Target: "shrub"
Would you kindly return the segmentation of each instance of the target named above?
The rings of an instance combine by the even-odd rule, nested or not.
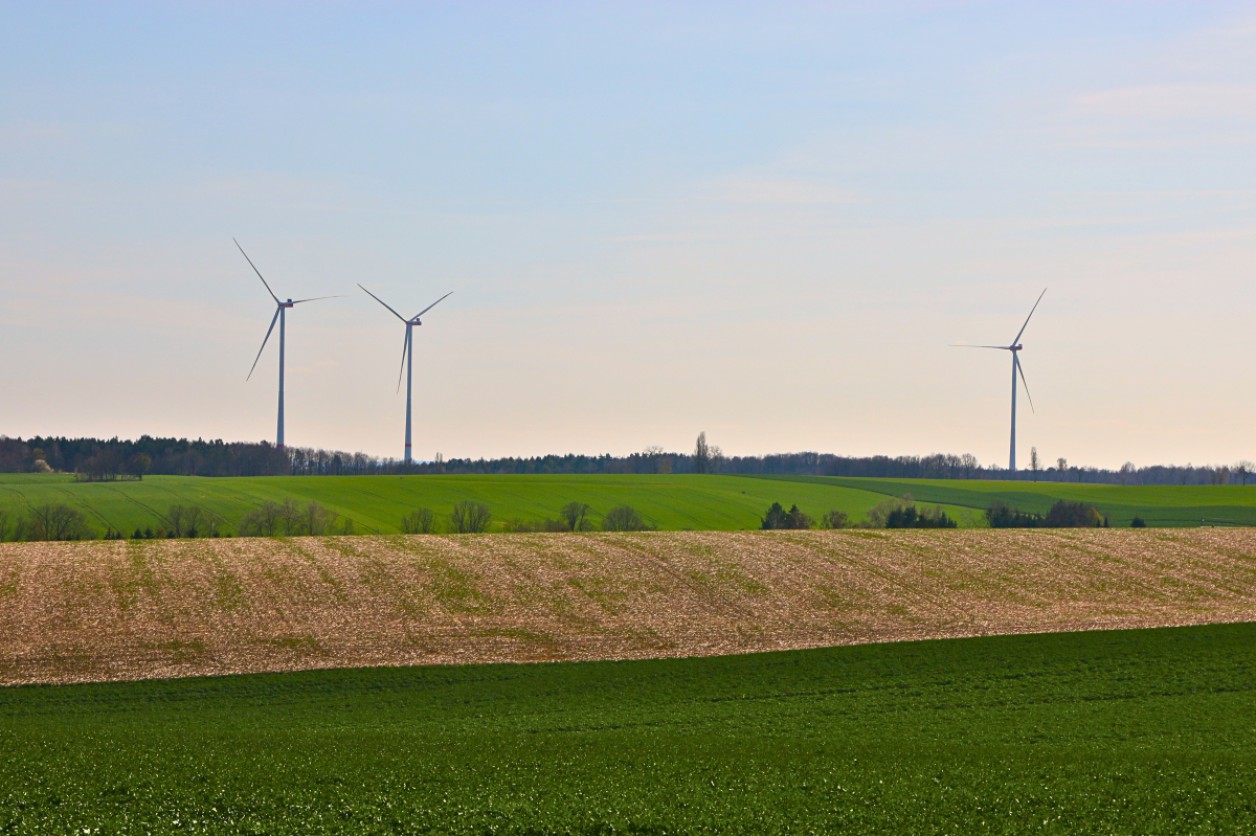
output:
[[[849,527],[850,523],[846,513],[837,509],[832,509],[821,516],[820,521],[821,528],[828,529],[841,529]]]
[[[1050,527],[1106,527],[1104,518],[1094,506],[1084,503],[1061,500],[1056,502],[1048,512],[1045,519],[1045,526]]]
[[[774,502],[761,520],[761,529],[765,530],[788,529],[803,529],[810,528],[813,522],[811,518],[794,505],[786,512],[779,502]]]
[[[914,505],[913,497],[909,494],[905,494],[902,498],[889,498],[879,503],[867,512],[866,525],[873,528],[886,528],[888,518],[892,512],[904,509],[910,505]]]
[[[991,528],[1028,528],[1041,527],[1044,523],[1042,515],[1022,511],[1011,507],[1000,501],[994,501],[984,514]]]
[[[435,516],[431,508],[421,507],[403,517],[402,522],[402,530],[407,534],[430,534],[434,529]]]
[[[1136,516],[1132,519],[1130,524],[1132,528],[1145,528],[1147,524],[1145,520],[1140,516]]]
[[[457,533],[480,533],[486,530],[491,519],[492,515],[488,506],[483,503],[470,501],[464,501],[455,504],[451,517],[451,530]]]
[[[949,517],[941,508],[918,510],[913,502],[890,512],[886,518],[886,528],[940,529],[957,528],[957,522]]]
[[[650,526],[648,526],[635,509],[627,505],[620,505],[609,510],[604,516],[602,526],[605,531],[638,531],[649,530]]]

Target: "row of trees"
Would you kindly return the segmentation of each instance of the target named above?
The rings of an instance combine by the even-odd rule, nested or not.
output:
[[[741,475],[803,475],[899,478],[1035,479],[1076,482],[1163,485],[1247,484],[1256,474],[1256,465],[1246,459],[1233,465],[1159,465],[1140,468],[1128,462],[1117,470],[1074,466],[1061,456],[1053,467],[1042,462],[1035,449],[1031,451],[1030,470],[1012,473],[998,466],[983,467],[972,454],[954,455],[848,457],[825,453],[805,452],[752,456],[727,456],[701,432],[692,453],[668,452],[658,446],[625,456],[572,454],[488,459],[453,458],[408,465],[396,459],[306,447],[277,448],[266,442],[253,443],[144,437],[134,440],[50,437],[23,439],[0,436],[0,472],[34,472],[44,470],[78,473],[84,479],[142,478],[146,474],[221,476],[295,475],[444,474],[608,474],[721,473]]]
[[[503,528],[509,532],[571,532],[601,530],[606,531],[644,531],[652,528],[635,509],[627,505],[619,505],[608,510],[596,525],[591,515],[596,512],[586,503],[574,501],[564,505],[555,518],[538,521],[523,520],[516,518],[504,521]],[[454,533],[478,533],[486,530],[492,518],[491,510],[483,503],[467,501],[456,504],[444,527],[430,508],[419,508],[402,518],[402,530],[409,534],[426,534],[444,530]]]
[[[1061,500],[1053,504],[1045,515],[1020,510],[999,501],[994,502],[985,512],[986,519],[991,528],[1051,528],[1110,527],[1110,520],[1091,504]],[[1144,527],[1146,523],[1136,516],[1134,527]]]

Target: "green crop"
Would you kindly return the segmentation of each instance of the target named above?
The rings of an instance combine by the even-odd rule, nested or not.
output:
[[[1059,499],[1091,504],[1110,519],[1113,526],[1127,527],[1134,516],[1141,516],[1149,525],[1187,527],[1206,525],[1256,525],[1256,486],[1221,485],[1215,486],[1130,486],[1057,482],[1020,482],[972,480],[892,479],[828,477],[759,477],[770,481],[827,486],[879,493],[883,498],[910,495],[919,503],[961,509],[961,526],[997,500],[1021,510],[1043,514]]]
[[[357,533],[402,533],[402,518],[421,507],[433,509],[438,522],[446,521],[456,502],[471,501],[488,505],[494,518],[489,530],[503,531],[512,520],[534,523],[558,517],[561,506],[574,501],[591,505],[590,522],[598,528],[603,514],[620,504],[633,507],[650,526],[665,530],[755,530],[772,502],[795,505],[816,519],[831,509],[843,510],[854,523],[863,519],[871,508],[886,499],[910,494],[920,505],[939,505],[963,527],[984,526],[984,510],[997,500],[1026,511],[1045,512],[1058,498],[1094,504],[1119,527],[1139,515],[1152,526],[1218,524],[1256,525],[1256,486],[1155,487],[963,480],[897,480],[824,477],[756,477],[716,475],[432,476],[256,477],[222,478],[151,476],[140,482],[80,483],[62,474],[0,474],[0,515],[7,514],[9,528],[33,506],[59,501],[81,511],[98,537],[110,528],[128,537],[136,529],[165,529],[164,516],[172,505],[199,505],[224,517],[226,531],[234,532],[243,516],[268,501],[318,502],[353,523]]]
[[[665,530],[755,530],[771,503],[796,504],[815,516],[838,507],[857,520],[885,497],[873,492],[824,484],[777,484],[761,479],[721,475],[433,476],[342,476],[206,478],[202,477],[150,476],[139,482],[84,483],[60,474],[0,474],[0,510],[16,521],[32,506],[53,502],[65,503],[82,511],[99,536],[110,527],[128,537],[136,528],[164,528],[163,517],[172,505],[199,505],[224,517],[227,531],[235,531],[242,516],[266,502],[293,498],[300,506],[314,500],[353,522],[358,533],[401,533],[403,517],[423,506],[447,522],[454,505],[467,500],[488,505],[494,518],[489,530],[502,530],[511,519],[533,522],[556,518],[564,504],[575,501],[591,505],[590,522],[599,528],[603,514],[619,505],[632,506],[650,526]],[[979,516],[955,507],[947,512],[974,519]]]
[[[434,832],[447,833],[1082,832],[1252,832],[1256,824],[1256,624],[1191,628],[950,640],[704,659],[362,670],[0,690],[0,833],[219,833]]]

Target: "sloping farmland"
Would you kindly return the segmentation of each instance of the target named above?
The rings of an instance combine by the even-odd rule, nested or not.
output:
[[[727,532],[418,536],[9,544],[0,546],[0,684],[117,680],[340,667],[695,656],[944,637],[1256,621],[1256,530],[1142,530]]]

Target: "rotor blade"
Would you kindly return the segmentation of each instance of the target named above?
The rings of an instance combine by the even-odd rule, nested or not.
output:
[[[960,347],[979,348],[988,349],[1007,350],[1011,350],[1010,347],[1005,346],[985,345],[961,344],[950,344],[950,347]]]
[[[246,380],[250,379],[253,372],[254,371],[266,344],[280,315],[281,309],[277,309],[263,341],[253,365]]]
[[[401,382],[405,373],[406,358],[407,352],[411,338],[412,330],[411,326],[407,322],[406,334],[403,343],[403,349],[397,391],[399,394]]]
[[[425,313],[430,310],[450,295],[453,293],[451,291],[438,299],[426,308],[421,311],[414,316],[417,318],[421,316]]]
[[[343,298],[343,295],[334,295],[332,296],[318,297],[296,300],[293,301],[292,304],[297,304],[305,302],[322,300],[334,298]]]
[[[277,304],[281,302],[280,301],[268,284],[260,272],[256,267],[240,245],[237,240],[233,238],[233,241],[244,256],[252,268],[259,277],[270,294]]]
[[[395,315],[399,319],[404,322],[408,321],[394,309],[377,296],[376,296],[359,283],[358,285],[361,289]]]
[[[1014,353],[1014,363],[1016,368],[1020,375],[1024,388],[1031,407],[1031,411],[1036,413],[1028,385],[1024,374],[1022,365],[1020,364],[1018,356]]]
[[[1012,342],[1012,346],[1018,344],[1021,337],[1042,297],[1044,296],[1047,289],[1045,287],[1030,312],[1030,313],[1022,327]]]

